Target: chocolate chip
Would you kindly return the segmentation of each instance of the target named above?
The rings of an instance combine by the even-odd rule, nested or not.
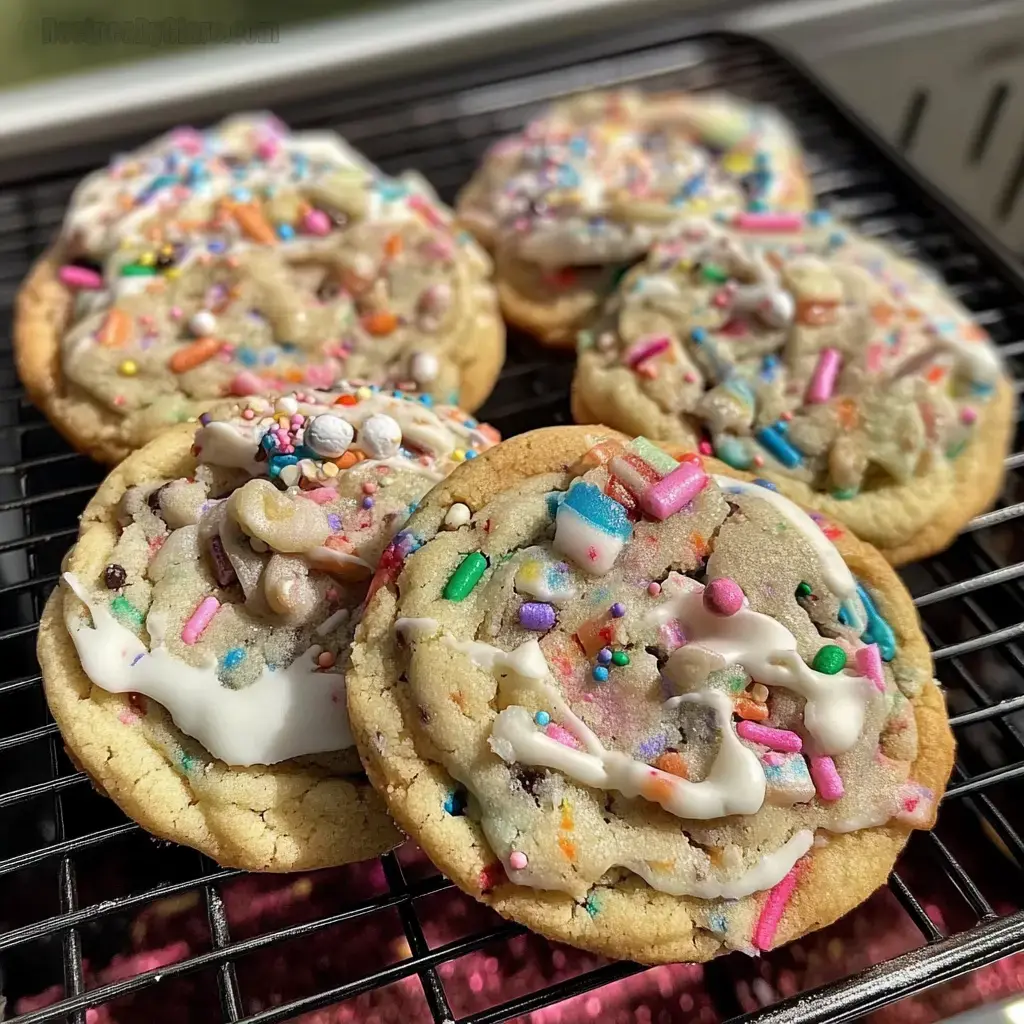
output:
[[[104,572],[104,581],[107,588],[113,590],[124,586],[127,576],[126,570],[119,564],[113,563],[106,566]]]
[[[156,515],[162,515],[162,510],[160,504],[160,496],[165,487],[170,486],[167,484],[159,486],[149,493],[146,500],[149,507]]]

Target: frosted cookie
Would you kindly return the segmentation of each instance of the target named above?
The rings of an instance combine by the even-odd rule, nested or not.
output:
[[[495,144],[457,202],[458,216],[495,255],[499,293],[506,318],[551,345],[573,345],[577,328],[628,263],[640,257],[684,217],[698,213],[810,209],[812,197],[797,139],[787,124],[773,111],[722,95],[645,94],[624,90],[581,95],[558,103],[520,132]]]
[[[158,836],[196,847],[223,865],[255,870],[289,871],[327,866],[376,855],[401,841],[361,770],[345,711],[345,674],[356,617],[381,552],[432,484],[498,439],[493,430],[458,409],[364,389],[229,402],[202,416],[200,428],[180,424],[133,454],[110,474],[84,512],[79,540],[65,560],[62,584],[52,593],[41,622],[38,650],[47,700],[74,761],[129,815]]]
[[[807,215],[741,215],[728,224],[692,221],[654,247],[645,261],[628,273],[600,317],[581,333],[572,407],[579,422],[600,422],[717,456],[732,467],[772,481],[783,493],[842,522],[897,564],[943,550],[970,518],[987,508],[999,493],[1013,422],[1013,397],[997,352],[984,332],[929,271],[821,213]]]
[[[417,389],[440,401],[475,409],[489,395],[504,359],[504,336],[488,257],[467,233],[454,229],[449,212],[419,177],[387,178],[332,133],[291,133],[270,115],[243,115],[204,132],[181,128],[85,179],[73,195],[59,240],[34,268],[19,297],[14,342],[20,375],[31,397],[73,444],[103,461],[115,461],[171,424],[193,418],[220,397],[337,386],[343,378]]]
[[[399,824],[459,886],[506,916],[560,941],[639,962],[702,961],[729,950],[764,951],[837,919],[882,884],[912,829],[931,827],[952,764],[953,742],[926,646],[909,596],[887,562],[870,546],[806,513],[775,491],[724,474],[726,466],[691,454],[678,462],[644,439],[594,441],[585,431],[555,428],[511,438],[434,489],[388,550],[357,635],[348,690],[350,717],[366,770]]]

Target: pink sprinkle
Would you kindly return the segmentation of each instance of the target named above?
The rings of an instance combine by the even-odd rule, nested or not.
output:
[[[99,290],[103,288],[103,279],[101,274],[88,268],[69,264],[61,267],[58,272],[58,276],[61,282],[70,288],[85,290]]]
[[[711,581],[703,591],[703,603],[705,608],[714,614],[725,616],[735,615],[742,608],[745,596],[741,587],[732,578],[723,577]]]
[[[695,383],[698,379],[696,374],[691,371],[685,371],[683,378],[685,383]]]
[[[831,757],[824,756],[810,758],[810,774],[821,799],[828,801],[837,800],[843,796],[845,791],[842,780]]]
[[[659,336],[651,338],[641,339],[628,348],[624,354],[623,360],[627,366],[634,367],[643,362],[668,349],[670,345],[670,339],[666,336]]]
[[[237,373],[228,386],[229,393],[238,396],[245,396],[257,394],[264,390],[264,382],[251,371],[244,370]]]
[[[510,854],[509,861],[510,867],[514,870],[522,870],[527,866],[528,860],[527,855],[520,851],[514,851]]]
[[[250,408],[247,408],[242,411],[242,415],[243,419],[247,420],[251,420],[255,418],[254,410]]]
[[[689,462],[682,462],[666,476],[649,487],[640,497],[640,504],[644,511],[659,520],[664,520],[682,508],[696,497],[707,484],[708,476],[703,470]]]
[[[821,352],[807,392],[807,402],[820,404],[828,401],[833,392],[841,361],[841,356],[838,350],[834,348],[827,348]]]
[[[700,454],[708,456],[713,455],[713,449],[710,441],[706,440],[699,441],[698,449]]]
[[[733,222],[734,226],[742,230],[770,232],[793,232],[802,230],[805,221],[801,214],[772,213],[741,213],[736,216]]]
[[[879,372],[882,368],[884,357],[885,347],[880,344],[876,343],[868,346],[866,354],[866,364],[869,372]]]
[[[799,753],[802,749],[802,738],[794,732],[762,725],[753,721],[741,720],[736,727],[737,734],[743,738],[763,745],[777,751],[792,753]]]
[[[648,584],[647,591],[649,595],[657,597],[656,596],[660,595],[662,588],[661,584],[657,581],[653,581]]]
[[[270,161],[276,156],[279,150],[279,143],[277,139],[268,135],[260,141],[256,148],[256,154],[258,158],[264,161]]]
[[[321,237],[329,234],[331,227],[331,220],[327,213],[322,210],[316,209],[312,209],[307,212],[302,221],[302,228],[308,234]]]
[[[338,498],[338,492],[334,488],[328,487],[323,487],[310,490],[300,491],[298,495],[321,505],[328,503]]]
[[[663,645],[669,652],[673,651],[686,644],[686,638],[681,625],[676,619],[662,625],[659,630],[659,637]]]
[[[968,426],[975,423],[978,415],[976,410],[972,407],[963,407],[960,415],[961,423]]]
[[[882,661],[877,644],[871,644],[857,650],[855,654],[855,661],[858,671],[869,679],[879,692],[885,692],[886,686],[882,666]]]
[[[191,646],[198,642],[201,636],[220,607],[220,602],[212,595],[203,599],[184,626],[181,633],[181,639],[184,644]]]
[[[796,865],[770,892],[754,930],[752,941],[755,947],[762,950],[770,949],[783,914],[796,886],[798,878],[798,869]]]
[[[409,196],[407,202],[409,207],[414,210],[431,226],[437,228],[446,227],[445,222],[443,218],[435,208],[421,195],[414,194]]]
[[[564,745],[573,749],[579,749],[579,742],[572,734],[562,727],[552,722],[547,725],[545,729],[546,735],[551,738]]]

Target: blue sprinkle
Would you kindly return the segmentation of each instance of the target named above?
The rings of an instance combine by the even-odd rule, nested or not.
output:
[[[877,643],[882,659],[887,662],[895,658],[896,648],[896,642],[893,630],[879,612],[864,586],[858,582],[857,587],[857,592],[863,604],[867,618],[867,628],[860,638],[866,644]]]
[[[224,668],[229,670],[238,666],[244,659],[246,655],[244,648],[231,648],[224,656],[223,661]]]
[[[476,458],[478,453],[472,449],[466,449],[465,456],[466,460],[471,460]]]
[[[294,238],[295,234],[294,228],[291,225],[285,224],[278,225],[276,230],[279,238],[286,241]]]
[[[133,667],[145,656],[145,651],[135,656],[130,665]]]
[[[750,466],[752,457],[745,444],[736,437],[726,436],[715,442],[714,449],[715,455],[732,468],[746,470]]]
[[[593,679],[597,682],[601,683],[606,682],[609,676],[609,671],[606,667],[598,665],[600,666],[595,666],[592,672]]]
[[[569,141],[568,148],[573,155],[582,157],[586,155],[588,148],[588,144],[586,138],[581,136],[576,136]]]
[[[419,401],[424,405],[429,407],[433,405],[433,397],[428,394],[424,394],[419,396]]]
[[[761,378],[766,381],[772,381],[775,377],[778,371],[779,361],[777,357],[773,355],[768,355],[763,358],[760,374]]]
[[[708,922],[710,930],[717,934],[725,934],[728,930],[728,925],[726,917],[724,913],[720,911],[715,911],[709,914]]]
[[[554,517],[561,502],[563,496],[561,492],[553,491],[545,495],[548,515]]]
[[[763,478],[755,478],[753,482],[757,485],[773,491],[777,491],[776,485],[770,481]]]
[[[249,202],[252,198],[252,194],[250,190],[243,188],[240,188],[233,190],[232,195],[235,200],[239,202]]]
[[[258,354],[246,347],[243,347],[235,350],[235,356],[244,366],[251,367],[257,365],[258,361]]]
[[[214,254],[221,254],[226,251],[227,247],[226,242],[214,240],[207,243],[207,247],[208,251]]]
[[[839,623],[845,626],[852,626],[852,621],[849,611],[844,607],[840,607],[838,614]]]
[[[535,713],[534,719],[537,725],[541,727],[547,726],[550,722],[550,716],[548,712],[542,710]]]
[[[691,330],[691,338],[695,344],[700,345],[704,343],[707,339],[707,332],[704,328],[696,327]]]
[[[825,210],[816,210],[806,215],[809,224],[817,226],[830,222],[832,218],[830,213]]]
[[[452,790],[446,797],[443,804],[443,808],[446,813],[451,816],[463,816],[465,808],[465,796],[460,790]]]
[[[788,442],[781,432],[774,427],[769,426],[757,431],[755,435],[758,442],[774,457],[783,465],[790,469],[798,467],[802,462],[802,454]]]

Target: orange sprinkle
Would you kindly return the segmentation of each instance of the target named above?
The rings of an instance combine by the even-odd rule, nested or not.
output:
[[[673,792],[674,784],[668,780],[660,776],[652,775],[645,780],[643,787],[645,797],[652,802],[660,802],[669,798]]]
[[[362,319],[362,325],[367,332],[374,336],[385,336],[392,333],[398,325],[398,319],[395,314],[385,311],[380,311],[366,315]]]
[[[768,718],[768,710],[766,706],[755,702],[746,698],[740,698],[735,702],[734,709],[738,715],[742,718],[753,721],[762,721]]]
[[[837,315],[837,302],[816,302],[803,300],[797,303],[797,321],[802,324],[813,326],[823,326],[834,322]]]
[[[688,779],[688,769],[685,761],[679,753],[675,751],[667,751],[659,756],[653,765],[661,771],[680,777],[684,779]]]
[[[396,234],[392,234],[384,241],[384,251],[387,257],[392,259],[398,256],[403,250],[403,241],[400,235]]]
[[[572,812],[572,806],[568,801],[563,800],[560,805],[562,814],[560,828],[567,831],[574,830],[574,820]]]
[[[591,447],[580,459],[580,466],[588,469],[598,467],[606,464],[613,458],[623,452],[623,446],[620,442],[612,440],[604,440]]]
[[[926,379],[932,383],[939,383],[945,376],[946,372],[944,368],[939,366],[934,366],[926,373]]]
[[[176,373],[184,373],[204,363],[215,356],[219,351],[222,345],[221,340],[210,337],[198,339],[173,354],[169,361],[170,369]]]
[[[123,347],[130,339],[132,335],[132,321],[130,316],[122,310],[115,307],[110,310],[104,323],[99,333],[99,342],[106,347]]]
[[[463,694],[459,689],[449,694],[450,699],[459,709],[465,715],[465,698]]]
[[[357,404],[358,400],[353,394],[344,394],[335,399],[335,404],[347,406],[353,406]]]
[[[289,382],[296,383],[302,383],[304,379],[304,375],[302,371],[292,367],[284,372],[284,376]]]
[[[354,465],[358,462],[364,460],[366,456],[361,452],[349,450],[337,459],[333,460],[339,469],[347,469]]]
[[[573,863],[576,859],[576,848],[574,843],[570,840],[564,837],[559,837],[558,842],[559,847],[567,859]]]
[[[877,303],[870,308],[871,315],[876,322],[884,326],[890,324],[893,320],[895,316],[895,308],[886,303]]]
[[[696,532],[692,532],[689,537],[689,541],[695,552],[699,553],[706,550],[707,543],[704,537],[700,534]]]
[[[837,416],[842,427],[847,430],[852,430],[859,424],[859,412],[857,404],[855,400],[848,398],[843,398],[837,404]]]
[[[236,204],[230,207],[231,213],[242,232],[251,240],[261,244],[271,245],[277,243],[277,237],[272,227],[266,219],[261,208],[255,204]]]

